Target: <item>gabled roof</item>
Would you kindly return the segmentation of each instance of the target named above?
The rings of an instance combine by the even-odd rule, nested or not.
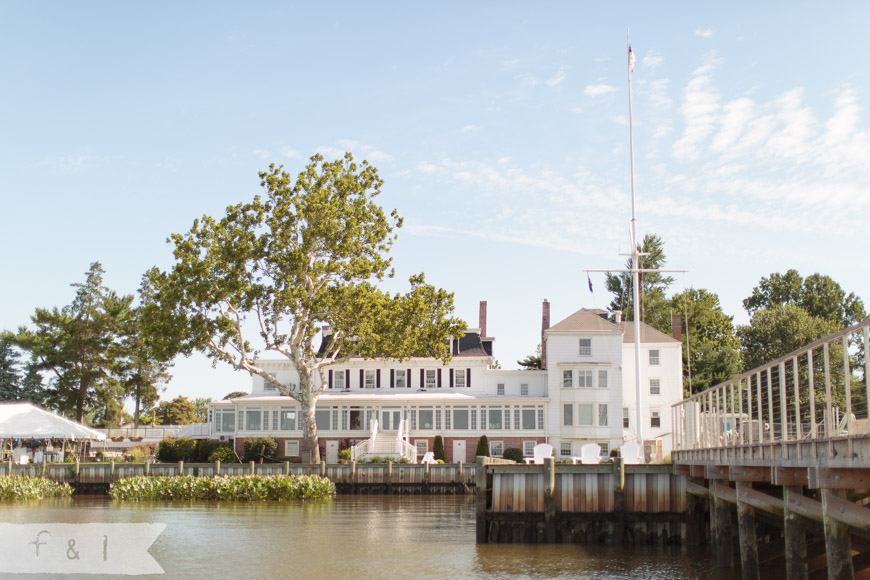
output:
[[[582,308],[565,319],[552,326],[549,330],[562,331],[619,331],[620,327],[606,319],[607,311],[599,309],[588,309]]]
[[[641,343],[674,343],[681,342],[670,336],[644,323],[640,322]],[[635,343],[633,321],[623,321],[618,326],[624,330],[623,343]]]

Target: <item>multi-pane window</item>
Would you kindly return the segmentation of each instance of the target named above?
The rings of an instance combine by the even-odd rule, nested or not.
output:
[[[511,427],[510,422],[510,407],[505,405],[503,418],[504,422],[504,429],[509,431]]]
[[[285,443],[285,451],[284,455],[288,457],[299,457],[299,441],[294,441],[286,440]]]
[[[415,440],[416,453],[421,456],[426,454],[428,451],[428,440],[422,439],[424,440]]]
[[[572,403],[563,404],[563,426],[574,426],[574,406]]]
[[[333,373],[333,388],[338,389],[345,389],[345,371],[337,371]]]
[[[454,372],[454,384],[456,388],[466,388],[466,371],[463,369],[456,369]]]
[[[527,430],[532,430],[536,429],[536,411],[534,407],[526,406],[522,410],[522,429]]]
[[[608,426],[608,408],[607,404],[598,404],[598,426]]]
[[[425,370],[425,388],[429,389],[430,388],[436,388],[436,370]]]
[[[661,428],[661,419],[660,414],[658,410],[651,410],[651,422],[650,424],[652,428]]]
[[[435,411],[435,429],[440,431],[441,429],[442,409],[440,408],[436,408]]]
[[[521,384],[520,387],[520,395],[523,396],[528,396],[529,394],[529,388],[528,384]]]
[[[364,374],[364,388],[368,389],[372,389],[376,387],[376,370],[366,370]]]
[[[315,417],[316,427],[318,431],[325,431],[330,430],[330,425],[331,409],[315,409]]]
[[[544,430],[544,409],[542,405],[537,407],[537,430]]]
[[[560,457],[572,457],[572,443],[569,441],[561,441],[560,444]]]
[[[470,410],[470,429],[473,430],[477,429],[477,412],[476,408],[472,407]]]
[[[660,395],[660,379],[656,378],[650,380],[650,395]]]
[[[501,408],[492,408],[491,406],[488,410],[488,424],[487,428],[493,430],[501,430],[503,426],[502,419],[502,415],[503,413]]]
[[[583,387],[589,388],[594,386],[593,382],[594,378],[593,370],[578,370],[578,386],[582,388]]]
[[[395,388],[407,388],[407,383],[406,370],[395,370]]]
[[[505,394],[505,385],[501,383],[497,384],[497,395],[500,396],[504,396]]]
[[[220,411],[220,410],[215,413],[216,421],[216,430],[219,432],[233,432],[235,429],[235,412],[232,410],[226,410]]]
[[[630,420],[630,416],[629,414],[630,412],[628,407],[623,407],[623,428],[628,429],[629,427]]]
[[[429,430],[433,429],[434,425],[434,412],[432,408],[425,409],[421,408],[418,413],[418,423],[420,429]]]
[[[593,404],[578,404],[577,423],[579,425],[585,426],[589,426],[593,425]]]
[[[573,370],[563,370],[563,382],[562,386],[568,388],[573,386]]]
[[[527,457],[529,456],[533,456],[534,452],[534,448],[537,443],[533,441],[523,441],[523,455]]]
[[[265,391],[269,392],[277,390],[275,384],[268,380],[264,380],[264,391]]]
[[[247,409],[245,415],[245,429],[251,431],[260,430],[262,425],[261,420],[262,417],[260,409]]]
[[[272,430],[277,432],[278,428],[278,421],[279,411],[277,410],[273,410],[272,415]]]
[[[490,441],[490,456],[495,457],[501,457],[503,454],[504,445],[503,447],[503,441]]]
[[[592,352],[591,351],[591,338],[579,338],[579,356],[591,356]]]
[[[655,349],[651,349],[649,352],[649,365],[654,366],[658,366],[660,363],[659,350]]]
[[[454,407],[452,411],[452,417],[453,429],[460,430],[467,430],[469,427],[469,412],[467,408],[460,408]]]
[[[609,442],[599,442],[598,444],[600,448],[600,455],[605,457],[609,456]]]
[[[598,388],[608,388],[608,370],[598,370]]]

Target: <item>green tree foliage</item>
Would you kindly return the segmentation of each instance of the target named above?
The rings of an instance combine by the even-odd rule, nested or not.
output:
[[[244,391],[235,391],[228,393],[224,398],[223,396],[223,400],[227,400],[237,398],[243,397],[248,395],[250,394]]]
[[[790,269],[785,274],[773,273],[768,277],[762,279],[753,290],[751,295],[743,301],[744,307],[751,317],[758,311],[774,306],[795,305],[801,307],[808,315],[835,323],[839,329],[855,324],[863,319],[866,315],[863,303],[854,293],[848,293],[836,282],[828,276],[815,273],[804,279],[795,269]]]
[[[438,435],[434,437],[433,448],[433,453],[436,460],[446,461],[446,457],[445,450],[442,437]]]
[[[489,456],[489,446],[487,437],[484,433],[479,439],[476,449],[476,456]]]
[[[196,418],[196,409],[193,403],[183,396],[179,396],[169,402],[165,401],[161,401],[155,412],[160,423],[166,425],[186,425],[195,422]]]
[[[542,349],[540,343],[536,349],[536,353],[533,355],[528,355],[522,360],[518,360],[517,363],[523,370],[542,370]]]
[[[266,195],[228,208],[222,219],[202,216],[187,233],[171,235],[176,263],[168,273],[153,268],[145,277],[154,294],[156,306],[148,308],[149,335],[160,339],[164,355],[204,350],[210,357],[272,381],[280,393],[300,402],[305,449],[314,462],[321,460],[313,409],[326,380],[326,367],[354,356],[403,358],[423,354],[447,361],[450,357],[447,337],[461,335],[466,325],[452,316],[453,295],[426,284],[422,275],[413,276],[409,293],[390,295],[379,290],[372,284],[394,274],[388,254],[401,221],[395,211],[388,215],[374,201],[383,185],[376,169],[365,162],[358,166],[348,152],[343,159],[328,163],[318,154],[294,181],[288,173],[273,165],[259,176]],[[260,348],[289,358],[299,375],[298,391],[256,364]],[[322,325],[329,325],[332,330],[322,353],[314,342]],[[256,329],[253,338],[246,329],[249,323]],[[259,339],[259,349],[249,341]]]
[[[14,346],[5,340],[0,339],[0,401],[18,401],[20,394],[20,379],[18,366],[19,364],[19,353],[15,351]]]
[[[675,278],[656,272],[640,274],[641,321],[669,335],[671,326],[671,310],[666,294],[667,289],[673,282]],[[609,306],[611,311],[622,311],[624,320],[634,320],[634,310],[631,272],[624,272],[617,274],[606,274],[606,287],[614,296]],[[663,267],[666,261],[663,240],[657,234],[646,234],[640,246],[640,251],[643,255],[639,257],[639,268],[644,269],[657,269]],[[626,269],[631,269],[632,263],[630,258],[626,263]]]
[[[737,333],[741,344],[741,351],[744,370],[751,369],[789,353],[838,330],[840,325],[836,322],[813,316],[803,308],[795,304],[772,305],[755,312],[748,325],[738,327]]]
[[[48,390],[48,404],[54,408],[71,414],[81,422],[86,412],[95,417],[96,423],[115,424],[120,420],[123,391],[117,378],[116,364],[119,353],[116,338],[119,327],[130,314],[133,296],[120,296],[102,285],[104,271],[99,262],[93,262],[86,274],[85,283],[72,284],[77,292],[72,303],[66,307],[48,309],[38,308],[31,318],[35,331],[22,326],[14,337],[15,343],[29,352],[38,370],[48,372],[51,378]]]
[[[706,290],[693,288],[674,295],[670,301],[671,311],[681,313],[683,317],[682,349],[684,388],[688,395],[697,393],[735,376],[739,371],[739,342],[736,336],[732,318],[723,312],[717,295]]]
[[[201,423],[208,423],[208,412],[209,406],[214,400],[210,397],[199,397],[194,399],[193,403],[195,408],[195,414],[196,422]]]
[[[277,457],[278,444],[276,440],[270,436],[259,438],[245,438],[244,443],[243,462],[257,461],[263,457],[272,458]]]

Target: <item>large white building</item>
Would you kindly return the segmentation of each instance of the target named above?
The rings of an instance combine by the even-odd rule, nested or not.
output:
[[[355,358],[328,368],[325,387],[316,404],[316,420],[322,455],[329,462],[337,462],[340,450],[371,438],[376,425],[373,447],[381,456],[400,452],[418,456],[432,450],[435,436],[442,436],[447,462],[473,462],[479,436],[487,434],[491,455],[500,456],[507,448],[518,448],[528,457],[537,443],[552,443],[561,458],[576,456],[582,444],[594,442],[602,446],[603,455],[628,440],[636,440],[635,417],[634,339],[632,325],[609,320],[605,311],[582,309],[550,328],[548,302],[544,301],[542,319],[542,370],[509,370],[493,369],[493,339],[486,334],[486,302],[481,302],[479,327],[452,341],[453,359],[446,365],[433,358],[420,357],[404,361]],[[279,456],[299,457],[301,453],[302,432],[298,402],[278,393],[273,385],[254,375],[251,395],[213,403],[210,425],[214,437],[233,439],[239,452],[246,437],[273,436],[279,441]],[[681,342],[642,324],[642,374],[646,393],[643,398],[644,437],[654,454],[671,451],[670,405],[682,398]],[[288,360],[259,360],[281,382],[298,385],[298,374]]]

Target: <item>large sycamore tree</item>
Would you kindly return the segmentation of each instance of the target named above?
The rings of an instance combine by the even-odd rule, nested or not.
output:
[[[453,317],[453,294],[426,284],[422,274],[411,277],[408,293],[388,294],[374,285],[394,274],[388,255],[402,221],[395,211],[387,215],[375,201],[383,184],[376,170],[365,161],[358,165],[350,153],[330,163],[318,154],[295,179],[274,164],[260,174],[264,195],[228,208],[221,219],[203,216],[185,234],[172,234],[175,262],[170,271],[150,270],[145,277],[155,300],[146,307],[146,327],[165,353],[189,354],[195,350],[205,351],[210,357],[271,381],[282,395],[291,397],[300,403],[304,438],[303,447],[313,462],[320,462],[315,416],[315,404],[326,383],[326,367],[354,356],[397,358],[424,355],[450,361],[449,337],[464,333],[465,323]],[[299,389],[291,392],[290,385],[257,365],[260,352],[278,353],[291,361],[299,376]],[[322,326],[331,327],[323,345],[316,339]]]

